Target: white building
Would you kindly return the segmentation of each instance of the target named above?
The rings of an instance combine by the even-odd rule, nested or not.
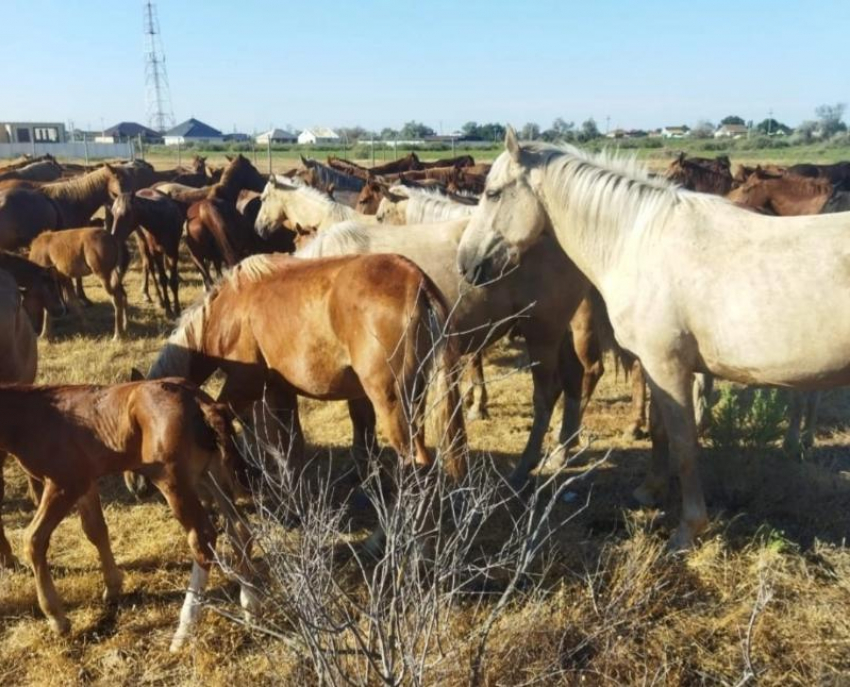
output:
[[[746,136],[748,133],[748,128],[746,125],[734,124],[723,124],[714,133],[714,138],[740,138]]]
[[[299,140],[299,137],[289,132],[278,128],[275,128],[271,130],[257,135],[255,139],[256,143],[260,145],[266,145],[270,142],[274,144],[279,143],[294,143]]]
[[[662,138],[673,139],[678,139],[688,137],[690,134],[690,129],[686,126],[667,126],[662,128],[661,133]]]
[[[339,135],[331,129],[324,127],[312,127],[303,131],[299,134],[297,140],[300,145],[328,144],[338,144],[341,140]]]

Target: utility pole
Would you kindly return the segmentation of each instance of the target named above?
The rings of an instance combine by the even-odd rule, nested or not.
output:
[[[160,32],[157,11],[154,3],[149,1],[144,3],[145,65],[146,99],[146,106],[149,126],[161,134],[173,127],[175,123],[170,98],[170,92],[166,67],[164,51],[160,37]]]
[[[771,107],[768,112],[767,131],[767,135],[769,136],[771,135],[773,116],[773,111]]]

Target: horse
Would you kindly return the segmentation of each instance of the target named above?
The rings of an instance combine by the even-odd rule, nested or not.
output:
[[[683,151],[670,164],[665,173],[666,178],[689,190],[720,195],[726,195],[732,190],[735,184],[731,171],[731,164],[728,156],[719,156],[713,159],[694,157],[688,158]]]
[[[61,317],[66,314],[67,309],[59,276],[54,268],[45,268],[19,255],[0,250],[0,269],[11,275],[16,282],[22,298],[22,305],[30,320],[31,325],[36,333],[43,332],[48,317]]]
[[[270,233],[262,237],[254,231],[256,220],[262,205],[261,194],[251,190],[243,190],[240,194],[236,206],[237,212],[241,215],[243,224],[250,232],[254,232],[255,252],[263,252],[292,253],[295,249],[294,241],[296,234],[294,227],[290,228],[287,222]]]
[[[133,167],[108,165],[71,180],[46,185],[36,189],[17,188],[0,191],[0,249],[14,249],[28,245],[37,234],[46,229],[56,229],[86,225],[94,213],[114,196],[122,192],[135,190],[137,173]]]
[[[16,383],[29,384],[35,381],[38,358],[36,336],[27,314],[22,305],[19,286],[13,276],[0,268],[0,384]],[[0,568],[14,568],[17,563],[5,534],[0,516]],[[3,504],[5,487],[3,469],[8,453],[0,446],[0,508]]]
[[[433,463],[424,443],[423,402],[429,377],[435,376],[440,390],[436,398],[442,461],[450,476],[462,476],[466,441],[456,375],[458,356],[454,335],[448,325],[448,308],[440,292],[420,269],[403,257],[390,255],[349,256],[319,260],[302,260],[278,254],[253,256],[239,263],[206,296],[184,312],[179,325],[157,357],[148,374],[150,379],[178,375],[200,385],[219,368],[227,377],[218,401],[229,405],[240,415],[252,404],[263,400],[278,418],[269,440],[274,446],[291,447],[290,459],[299,469],[303,464],[303,439],[297,409],[298,394],[324,400],[346,400],[355,426],[354,456],[365,458],[374,444],[376,416],[393,448],[406,463],[425,467]]]
[[[337,189],[354,193],[359,193],[365,183],[365,179],[354,175],[347,171],[341,171],[323,164],[316,160],[305,158],[302,154],[301,158],[302,164],[306,170],[311,170],[316,176],[316,182],[323,187],[328,187],[332,185]]]
[[[850,183],[850,162],[844,161],[836,163],[820,165],[804,163],[793,165],[787,169],[788,173],[806,177],[826,179],[834,185],[838,185]]]
[[[742,184],[748,180],[752,174],[758,172],[764,175],[768,175],[776,177],[781,177],[787,172],[787,168],[777,165],[772,164],[751,166],[739,164],[733,176],[733,180],[736,186]]]
[[[475,166],[475,161],[473,157],[469,155],[456,156],[456,157],[440,159],[433,161],[420,161],[421,169],[442,168],[448,167],[465,168],[470,168]]]
[[[763,173],[757,168],[747,181],[729,193],[726,198],[734,202],[760,211],[782,216],[813,215],[822,213],[828,201],[835,195],[842,195],[848,192],[835,191],[831,182],[827,178],[799,176],[790,172],[780,177]]]
[[[345,220],[358,220],[365,223],[376,223],[376,216],[364,215],[341,203],[336,202],[323,193],[309,186],[297,186],[281,182],[272,176],[262,191],[262,204],[255,222],[255,230],[262,237],[267,236],[281,225],[285,219],[303,226],[314,226],[321,230]]]
[[[130,234],[136,232],[137,242],[142,260],[143,276],[142,292],[147,302],[151,302],[149,291],[149,276],[153,272],[156,297],[168,318],[180,313],[179,293],[179,245],[183,231],[184,215],[180,205],[167,196],[152,189],[144,189],[135,193],[124,193],[117,196],[111,208],[112,220],[110,232],[120,243],[125,244]],[[173,311],[167,294],[170,286],[174,305]]]
[[[382,224],[422,224],[457,219],[471,215],[477,204],[477,199],[465,198],[459,196],[449,197],[438,191],[409,188],[404,186],[394,186],[384,193],[384,197],[378,207],[375,218]]]
[[[0,170],[0,181],[13,180],[18,180],[40,182],[48,182],[58,180],[62,175],[62,167],[52,156],[48,156],[43,160],[39,160],[13,170],[8,170],[4,169]]]
[[[123,285],[123,278],[129,262],[129,254],[124,243],[101,227],[85,227],[76,229],[42,232],[31,244],[29,258],[41,267],[54,267],[65,283],[67,291],[71,292],[70,280],[74,281],[74,291],[78,299],[85,305],[91,304],[83,289],[82,276],[93,274],[99,279],[112,300],[114,309],[114,340],[126,338],[127,322],[127,297]],[[50,317],[45,319],[45,330],[50,331]]]
[[[244,222],[236,207],[240,193],[244,190],[262,191],[267,181],[242,154],[232,158],[228,157],[229,162],[219,183],[211,187],[206,198],[190,205],[186,217],[186,242],[192,260],[200,272],[206,289],[211,289],[213,281],[206,264],[210,259],[220,276],[222,262],[229,267],[234,266],[240,258],[251,253],[255,245],[254,233]]]
[[[529,474],[539,463],[544,440],[558,396],[563,392],[565,397],[558,452],[575,442],[583,412],[603,371],[600,347],[594,335],[593,312],[588,303],[581,307],[590,285],[552,240],[533,248],[536,260],[482,289],[468,289],[456,269],[458,246],[469,219],[463,219],[418,226],[397,227],[344,222],[317,234],[309,244],[303,240],[295,256],[302,259],[352,254],[399,254],[414,261],[434,282],[451,305],[451,322],[457,334],[460,351],[474,356],[471,419],[487,416],[486,397],[480,356],[484,349],[498,341],[515,326],[524,334],[532,364],[534,418],[526,446],[510,480],[517,488],[525,483]],[[476,387],[480,393],[476,400],[474,393]]]
[[[343,160],[331,155],[327,159],[328,166],[349,175],[357,177],[364,181],[370,177],[391,175],[406,171],[423,169],[424,167],[415,152],[411,152],[406,156],[368,169],[351,161]]]
[[[460,244],[458,266],[467,280],[480,285],[511,269],[542,236],[554,233],[562,248],[603,295],[618,343],[641,359],[655,402],[651,405],[661,422],[651,423],[654,443],[649,476],[634,494],[641,503],[654,503],[667,487],[667,452],[676,457],[683,502],[681,521],[670,543],[677,548],[689,547],[708,523],[696,462],[698,444],[691,395],[694,372],[707,372],[735,382],[813,390],[850,384],[850,320],[834,316],[850,297],[846,248],[850,239],[850,214],[774,218],[746,211],[719,197],[680,190],[665,180],[652,179],[638,162],[535,143],[519,145],[513,128],[506,133],[506,150],[497,160],[488,178],[485,195]]]
[[[84,534],[98,550],[105,584],[104,602],[116,602],[122,588],[122,574],[114,560],[96,482],[103,476],[129,470],[140,471],[159,489],[186,534],[193,559],[191,579],[171,648],[178,651],[191,632],[200,612],[199,602],[215,559],[216,531],[198,495],[210,495],[224,515],[225,526],[237,554],[236,570],[240,573],[242,605],[249,618],[260,609],[258,598],[244,580],[249,570],[250,537],[232,500],[238,476],[245,468],[233,445],[233,429],[228,413],[197,388],[178,378],[103,386],[83,385],[53,386],[0,385],[0,450],[14,454],[26,473],[45,484],[37,511],[26,532],[26,551],[35,576],[39,605],[54,632],[65,636],[71,629],[51,577],[46,556],[52,532],[76,505],[79,510]]]

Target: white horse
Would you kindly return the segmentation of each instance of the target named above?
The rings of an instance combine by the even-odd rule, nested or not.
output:
[[[294,254],[298,258],[315,258],[349,254],[392,253],[403,255],[417,264],[442,291],[451,307],[451,322],[459,338],[463,353],[477,353],[500,339],[516,324],[523,332],[532,362],[534,416],[528,442],[510,480],[518,487],[525,483],[529,473],[539,462],[543,443],[557,399],[563,389],[565,400],[559,442],[565,447],[574,440],[580,426],[581,414],[602,372],[601,356],[591,322],[591,309],[584,300],[590,285],[551,238],[531,248],[536,260],[483,289],[469,288],[456,269],[458,246],[469,219],[461,219],[440,223],[399,227],[345,222],[315,234],[315,238]]]
[[[753,214],[719,197],[684,191],[663,180],[651,179],[645,169],[634,161],[536,143],[519,145],[514,130],[508,129],[506,148],[489,173],[485,194],[460,245],[458,266],[468,281],[482,284],[521,262],[531,262],[529,251],[541,238],[554,234],[565,252],[600,291],[606,304],[618,343],[641,359],[669,439],[654,448],[649,474],[635,495],[643,504],[657,501],[667,484],[667,449],[677,460],[683,500],[682,519],[671,544],[687,548],[707,524],[706,508],[696,465],[697,439],[691,391],[694,372],[707,372],[737,382],[813,390],[850,384],[850,317],[842,314],[850,301],[850,213],[782,218]]]
[[[284,183],[273,177],[268,182],[261,196],[262,205],[255,221],[255,229],[261,237],[267,236],[287,219],[294,224],[316,227],[321,230],[343,221],[354,220],[369,224],[378,222],[375,217],[359,213],[350,207],[334,200],[325,193],[308,186]]]
[[[389,195],[382,198],[377,210],[376,215],[378,222],[389,224],[420,224],[446,221],[470,216],[476,207],[476,203],[462,203],[448,197],[439,191],[433,190],[419,189],[398,185],[389,189]]]

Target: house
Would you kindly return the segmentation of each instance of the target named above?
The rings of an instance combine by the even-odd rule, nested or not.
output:
[[[121,122],[103,131],[95,140],[96,143],[112,143],[133,140],[137,140],[140,136],[145,142],[152,143],[157,143],[162,141],[162,135],[155,131],[136,122]]]
[[[303,130],[297,137],[298,144],[305,145],[311,145],[336,144],[340,143],[340,137],[337,133],[330,129],[325,127],[314,127],[312,128]]]
[[[714,138],[740,138],[748,135],[749,131],[748,127],[746,125],[736,124],[724,124],[717,128],[714,134]]]
[[[0,122],[0,142],[5,143],[64,143],[66,139],[66,133],[64,124],[56,122]]]
[[[178,145],[184,145],[188,143],[224,143],[224,137],[222,132],[194,118],[191,118],[167,131],[163,136],[165,145],[169,146]]]
[[[248,142],[251,138],[248,134],[244,133],[236,132],[230,133],[225,133],[223,137],[225,142],[234,142],[241,143]]]
[[[688,137],[690,134],[690,128],[682,124],[682,126],[667,126],[661,129],[661,134],[662,138],[673,139],[678,139]]]
[[[608,138],[616,139],[627,138],[628,136],[627,132],[624,129],[619,128],[612,130],[604,135]]]
[[[263,145],[283,143],[294,143],[299,140],[299,137],[289,132],[278,128],[274,128],[269,131],[260,134],[256,136],[255,140],[257,144]]]

